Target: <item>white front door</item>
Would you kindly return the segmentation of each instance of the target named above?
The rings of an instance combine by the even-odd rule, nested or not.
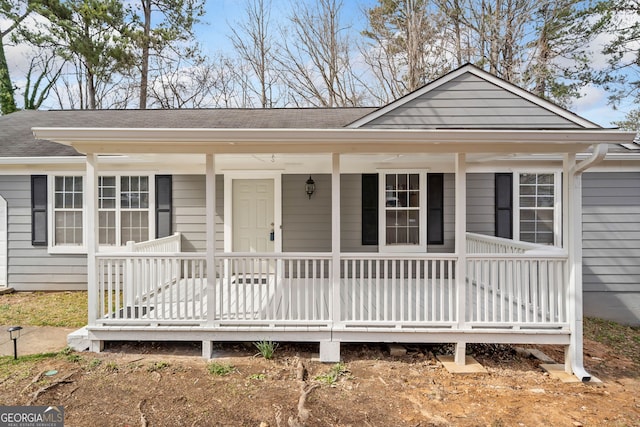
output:
[[[233,221],[233,252],[256,252],[263,253],[274,252],[274,179],[233,179],[233,204],[232,209]]]

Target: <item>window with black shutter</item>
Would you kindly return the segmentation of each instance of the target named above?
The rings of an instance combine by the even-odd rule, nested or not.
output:
[[[31,178],[31,207],[32,225],[31,229],[32,233],[32,244],[35,246],[47,246],[47,175],[33,175]]]
[[[444,244],[444,175],[441,173],[431,173],[427,175],[427,244]]]

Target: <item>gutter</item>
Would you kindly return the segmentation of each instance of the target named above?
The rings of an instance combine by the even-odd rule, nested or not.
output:
[[[589,382],[592,377],[585,369],[583,361],[583,331],[582,324],[583,320],[582,301],[582,296],[583,292],[581,272],[582,266],[581,260],[582,258],[582,242],[580,246],[574,254],[574,262],[580,260],[580,279],[574,282],[579,283],[580,289],[574,289],[576,295],[580,295],[579,320],[577,313],[572,318],[575,341],[569,354],[567,355],[570,359],[573,372],[576,377],[583,382]],[[590,157],[576,164],[570,171],[571,175],[575,178],[580,178],[582,174],[588,169],[604,161],[610,146],[606,143],[600,143],[595,148]],[[582,233],[580,221],[580,227],[579,232]],[[580,199],[579,203],[583,203]],[[580,192],[580,198],[582,193]]]

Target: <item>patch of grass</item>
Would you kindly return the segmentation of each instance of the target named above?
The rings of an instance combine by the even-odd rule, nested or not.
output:
[[[0,356],[0,379],[12,376],[25,377],[30,375],[32,369],[39,364],[42,360],[53,359],[61,357],[68,357],[60,351],[61,352],[53,352],[25,355],[19,355],[18,359],[14,360],[13,356]]]
[[[152,362],[147,368],[148,373],[149,372],[153,372],[160,371],[170,366],[170,364],[166,362]]]
[[[210,362],[207,366],[208,371],[211,375],[218,376],[225,376],[230,374],[235,371],[235,367],[230,364],[217,362],[213,361],[215,362]]]
[[[611,321],[595,318],[585,318],[583,325],[585,338],[597,341],[610,347],[618,353],[623,355],[632,360],[635,364],[640,365],[640,327],[633,327],[624,325]]]
[[[344,363],[340,362],[335,364],[330,368],[329,372],[323,375],[315,376],[315,380],[328,385],[333,385],[337,382],[340,377],[345,375],[349,372]]]
[[[69,291],[67,292],[17,292],[9,294],[0,295],[0,324],[5,325],[38,326],[81,327],[87,324],[87,291]]]
[[[254,346],[259,350],[259,354],[265,359],[269,360],[273,358],[274,354],[278,347],[278,343],[274,343],[273,341],[263,341],[258,342],[254,342]]]

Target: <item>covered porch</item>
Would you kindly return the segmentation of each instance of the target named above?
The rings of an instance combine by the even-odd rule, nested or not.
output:
[[[319,341],[321,361],[340,360],[340,342],[456,342],[456,362],[463,364],[466,342],[555,344],[566,346],[566,369],[583,379],[589,376],[582,368],[582,326],[580,173],[604,156],[607,142],[618,142],[618,133],[599,130],[570,131],[484,130],[295,129],[55,129],[35,129],[38,137],[72,145],[86,155],[86,229],[97,230],[97,200],[98,176],[108,153],[134,157],[188,155],[202,157],[206,187],[206,252],[181,252],[179,235],[128,247],[125,252],[100,252],[96,232],[88,233],[89,337],[96,352],[107,340],[190,340],[203,342],[203,356],[210,357],[212,341]],[[252,176],[254,170],[241,170],[224,164],[224,159],[272,154],[322,156],[329,172],[311,161],[295,168],[331,175],[331,251],[305,252],[283,251],[281,223],[276,212],[273,231],[274,251],[241,252],[234,248],[229,214],[222,225],[216,222],[217,175]],[[418,241],[421,251],[379,247],[376,252],[343,251],[340,235],[347,231],[341,220],[341,178],[344,173],[368,173],[384,170],[412,171],[420,169],[447,173],[453,175],[454,239],[451,252],[427,251],[426,242]],[[478,171],[506,171],[524,165],[543,166],[562,175],[560,234],[557,246],[532,244],[467,232],[467,173]],[[578,162],[575,155],[589,151],[596,144],[593,155]],[[224,234],[224,251],[216,247],[216,235]],[[392,157],[403,160],[391,164],[382,160]],[[287,173],[271,169],[270,175]]]

